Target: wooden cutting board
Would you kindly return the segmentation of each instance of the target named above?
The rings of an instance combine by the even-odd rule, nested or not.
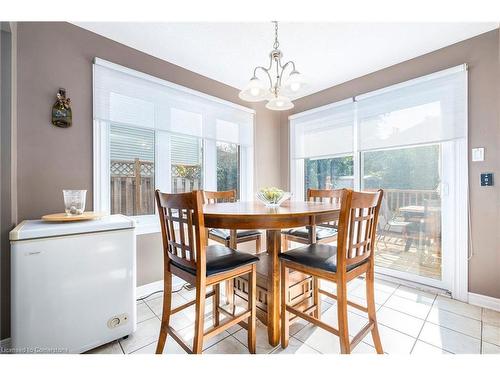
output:
[[[105,215],[102,213],[89,211],[84,213],[80,215],[68,215],[65,213],[60,213],[45,215],[40,218],[44,221],[55,222],[67,222],[87,220],[91,220],[98,219]]]

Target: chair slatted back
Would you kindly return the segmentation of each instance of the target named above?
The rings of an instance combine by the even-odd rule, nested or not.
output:
[[[343,189],[329,190],[331,189],[307,189],[307,201],[317,202],[334,203],[339,203],[342,193]]]
[[[202,207],[203,203],[202,191],[193,191],[188,193],[172,194],[162,193],[158,190],[155,191],[162,233],[164,252],[167,257],[179,265],[197,269],[199,271],[206,266],[205,261],[205,248],[206,238]]]
[[[339,232],[337,260],[339,269],[345,269],[346,266],[359,263],[374,255],[376,236],[377,223],[384,191],[380,190],[374,193],[362,192],[353,192],[349,189],[341,199],[341,211],[339,221]]]
[[[208,204],[220,203],[227,202],[235,202],[236,198],[236,190],[229,190],[227,191],[205,191],[203,192],[204,198],[204,202]]]
[[[314,202],[321,202],[333,204],[340,204],[341,199],[344,189],[337,189],[333,190],[329,189],[307,189],[307,201]],[[337,228],[339,222],[335,221],[330,222],[318,224],[318,226],[325,227],[333,228]]]

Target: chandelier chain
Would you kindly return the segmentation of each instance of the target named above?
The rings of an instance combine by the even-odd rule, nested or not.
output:
[[[278,33],[278,21],[273,21],[273,22],[275,25],[275,40],[273,46],[274,49],[278,49],[279,48]]]

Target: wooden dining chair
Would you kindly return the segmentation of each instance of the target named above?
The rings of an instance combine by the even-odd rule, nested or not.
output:
[[[290,314],[297,316],[333,334],[339,336],[341,353],[350,353],[353,349],[367,334],[371,332],[376,351],[379,354],[383,353],[376,317],[374,295],[374,256],[376,236],[377,221],[383,194],[382,189],[374,193],[353,192],[349,190],[343,190],[340,199],[341,206],[338,227],[338,236],[336,246],[326,244],[316,243],[294,249],[280,254],[281,276],[281,344],[284,349],[288,346],[289,334]],[[338,329],[322,321],[316,317],[318,313],[312,316],[289,305],[288,283],[290,269],[315,277],[337,283],[337,295],[321,290],[317,292],[337,300]],[[347,300],[347,284],[352,280],[365,273],[367,307]],[[349,305],[368,314],[368,322],[354,337],[351,342],[349,337],[347,307]],[[316,310],[320,308],[318,303]]]
[[[205,204],[211,204],[227,202],[235,202],[236,198],[236,190],[230,190],[226,191],[203,191]],[[261,249],[262,233],[257,230],[238,230],[236,233],[236,243],[238,244],[246,242],[255,241],[256,243],[256,253],[260,253]],[[230,243],[230,230],[214,228],[208,230],[208,238],[229,247]]]
[[[303,244],[310,244],[314,242],[321,243],[328,243],[333,241],[336,239],[338,231],[336,222],[330,223],[322,223],[315,226],[311,226],[298,228],[293,228],[282,232],[282,250],[285,251],[289,249],[289,241],[296,242]],[[307,189],[306,201],[316,202],[339,203],[339,201],[342,189],[331,190],[323,189]]]
[[[207,246],[203,212],[203,196],[201,191],[177,194],[166,194],[156,190],[156,199],[161,225],[164,255],[164,293],[162,319],[156,353],[162,354],[168,333],[185,350],[189,353],[201,353],[204,341],[247,319],[248,337],[248,348],[251,353],[255,353],[256,345],[255,337],[256,309],[255,297],[256,289],[256,264],[258,258],[250,254],[238,252],[228,247],[220,245]],[[247,310],[237,314],[233,314],[224,321],[220,321],[219,313],[224,312],[220,304],[220,282],[228,281],[243,275],[248,275],[250,280],[248,306]],[[174,328],[169,325],[171,316],[195,304],[195,332],[191,349]],[[196,299],[172,309],[172,275],[176,275],[187,282],[196,286]],[[205,298],[213,297],[213,327],[204,332]],[[210,293],[205,292],[208,286],[214,287]]]

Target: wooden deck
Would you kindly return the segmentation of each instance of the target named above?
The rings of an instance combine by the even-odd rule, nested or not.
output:
[[[435,279],[441,279],[441,256],[439,243],[423,245],[417,242],[413,243],[407,251],[405,251],[406,239],[396,236],[387,236],[384,238],[380,238],[377,243],[375,255],[375,261],[377,266],[411,273]]]

